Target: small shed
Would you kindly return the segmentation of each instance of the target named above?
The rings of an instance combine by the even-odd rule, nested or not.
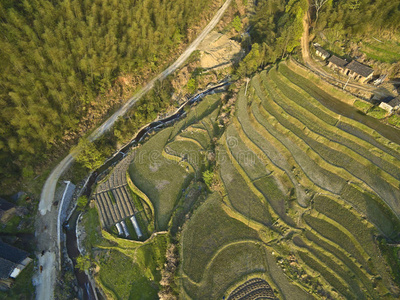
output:
[[[332,55],[328,60],[328,67],[332,68],[333,69],[337,69],[342,72],[344,72],[345,68],[346,64],[347,66],[347,61],[338,57],[334,55]]]
[[[314,45],[315,51],[316,49],[316,54],[325,60],[327,59],[332,55],[329,52],[320,46],[318,45]]]
[[[358,62],[358,61],[352,60],[346,67],[345,74],[353,78],[362,82],[365,82],[371,79],[373,75],[374,71],[373,69],[365,65]]]
[[[400,97],[395,97],[397,98],[392,98],[388,101],[385,101],[385,100],[380,103],[379,106],[380,107],[385,110],[389,112],[391,112],[395,110],[400,109]]]

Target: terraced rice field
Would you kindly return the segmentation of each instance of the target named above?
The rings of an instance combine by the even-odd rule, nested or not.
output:
[[[206,152],[211,143],[211,135],[213,135],[213,131],[203,126],[203,122],[213,124],[218,113],[218,109],[220,102],[220,95],[217,94],[206,97],[199,103],[189,111],[186,117],[179,121],[172,127],[164,129],[157,133],[141,146],[136,151],[129,167],[129,176],[133,185],[136,187],[138,195],[148,200],[154,209],[155,223],[156,230],[167,230],[169,222],[181,196],[183,191],[188,185],[193,178],[201,178],[201,173],[205,160]],[[213,114],[216,110],[217,114]]]
[[[189,299],[275,299],[393,299],[400,296],[398,284],[391,273],[391,262],[385,261],[375,237],[381,236],[394,243],[399,242],[400,217],[400,146],[396,142],[396,129],[379,125],[371,130],[370,119],[350,118],[350,109],[343,115],[331,107],[339,94],[332,95],[301,75],[294,65],[284,62],[254,76],[249,83],[246,95],[244,85],[239,92],[236,104],[236,113],[218,143],[217,175],[220,181],[219,191],[212,194],[184,226],[181,242],[180,294]],[[201,138],[194,138],[200,144]],[[184,138],[192,138],[187,133]]]

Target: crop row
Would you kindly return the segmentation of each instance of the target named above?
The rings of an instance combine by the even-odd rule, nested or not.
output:
[[[327,110],[331,109],[333,113],[341,114],[340,122],[350,125],[357,133],[361,134],[360,138],[367,141],[386,152],[387,152],[396,157],[398,157],[400,153],[400,145],[394,143],[382,134],[386,135],[393,139],[398,143],[400,142],[397,130],[387,126],[372,118],[359,115],[355,112],[355,108],[351,107],[337,99],[306,78],[292,70],[293,66],[282,63],[279,66],[279,72],[295,85],[311,96],[311,100],[319,102]],[[358,136],[350,131],[351,134]],[[347,114],[349,118],[345,117]]]
[[[291,136],[296,135],[297,144],[306,143],[307,147],[311,147],[319,156],[332,165],[345,169],[358,179],[362,180],[376,192],[386,199],[393,201],[400,196],[400,193],[395,187],[400,182],[388,174],[382,171],[365,159],[356,155],[355,153],[341,145],[335,144],[316,134],[305,129],[303,124],[299,122],[299,120],[289,116],[282,117],[282,108],[264,98],[263,104],[267,106],[268,111],[274,115],[274,116],[282,126],[290,131]],[[270,87],[269,93],[278,92]],[[284,97],[275,94],[275,99]],[[367,169],[360,163],[361,162],[368,165]],[[392,186],[385,181],[385,179],[392,184]],[[335,174],[341,174],[337,170]],[[385,178],[381,179],[380,175]],[[348,180],[352,179],[347,176]],[[348,155],[352,155],[350,158]]]
[[[397,179],[400,175],[400,164],[398,160],[385,152],[362,140],[345,132],[340,130],[336,127],[324,122],[318,115],[315,115],[303,107],[304,102],[309,102],[295,87],[291,82],[273,69],[268,73],[268,77],[264,72],[261,75],[264,84],[272,81],[281,93],[281,96],[277,103],[288,113],[300,121],[312,131],[340,144],[347,147],[372,162],[380,168],[391,174]],[[319,104],[313,104],[317,106]]]
[[[258,125],[251,120],[247,109],[247,103],[246,98],[244,95],[244,90],[240,90],[239,97],[237,103],[238,107],[237,114],[238,123],[237,126],[243,133],[242,138],[246,143],[248,145],[255,145],[262,153],[271,162],[271,166],[275,166],[279,170],[283,171],[290,181],[290,185],[296,190],[296,197],[301,206],[307,206],[308,198],[302,186],[311,187],[312,183],[307,177],[298,172],[300,169],[297,164],[286,149],[280,146],[278,142],[275,139],[264,132],[259,132],[258,129],[262,125]],[[254,94],[254,89],[249,89],[249,99],[252,99],[252,94]],[[256,151],[252,147],[251,150]]]

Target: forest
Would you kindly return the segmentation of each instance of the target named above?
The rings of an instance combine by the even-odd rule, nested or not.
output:
[[[300,45],[300,40],[303,30],[302,22],[304,15],[308,9],[308,5],[307,0],[260,0],[255,8],[255,12],[250,19],[250,28],[249,32],[251,37],[252,49],[250,52],[239,65],[236,73],[240,76],[247,76],[255,72],[258,67],[263,67],[280,59],[297,50]]]
[[[316,29],[319,30],[326,28],[334,29],[338,34],[338,36],[355,35],[365,35],[378,34],[378,36],[386,34],[393,36],[397,34],[400,27],[400,0],[395,0],[391,1],[383,0],[330,0],[326,1],[316,0],[312,0],[314,11],[314,18],[316,21]],[[317,3],[324,4],[321,6]]]
[[[171,54],[183,43],[187,41],[193,25],[199,23],[204,10],[210,10],[212,0],[193,1],[189,0],[164,1],[160,0],[27,0],[20,1],[2,0],[0,4],[0,153],[0,181],[7,182],[19,176],[28,177],[33,176],[36,167],[65,146],[69,140],[82,134],[96,114],[112,106],[104,95],[112,88],[119,76],[128,75],[135,78],[153,73],[172,58]]]

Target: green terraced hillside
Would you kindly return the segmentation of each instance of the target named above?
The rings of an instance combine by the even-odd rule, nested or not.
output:
[[[219,190],[212,193],[184,226],[181,239],[180,293],[183,299],[245,299],[256,293],[252,289],[253,282],[264,282],[270,289],[266,297],[276,297],[280,299],[393,299],[399,297],[398,257],[389,255],[397,252],[396,248],[379,248],[383,241],[394,244],[399,241],[400,189],[400,146],[369,127],[357,116],[357,121],[335,112],[326,102],[335,99],[340,93],[332,95],[312,81],[301,76],[295,66],[288,62],[284,62],[252,77],[245,94],[245,85],[240,89],[236,103],[236,112],[217,144],[217,174],[220,184]],[[387,127],[385,133],[398,134],[396,129]]]

